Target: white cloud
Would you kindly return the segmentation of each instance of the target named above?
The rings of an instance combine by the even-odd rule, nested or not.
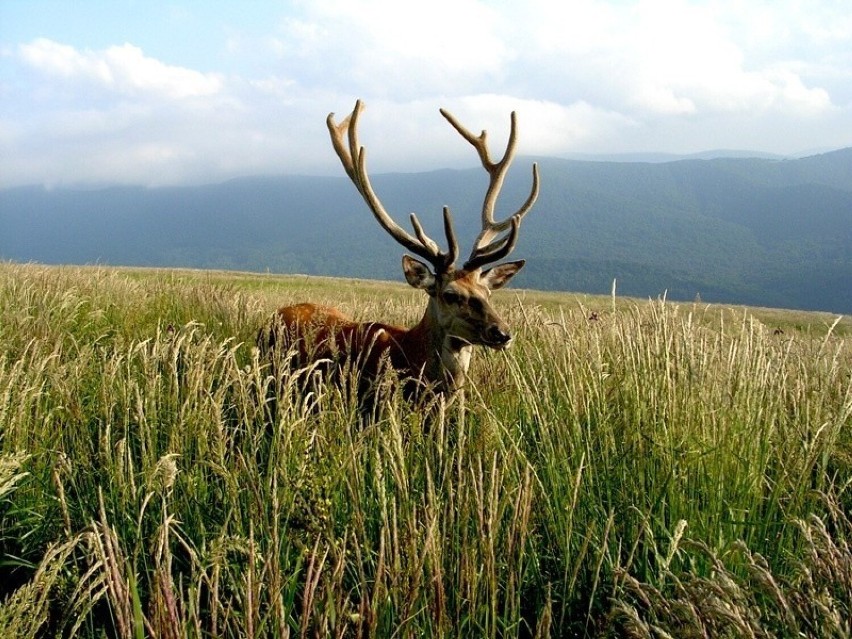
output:
[[[313,84],[333,84],[339,88],[357,93],[368,93],[406,100],[424,92],[456,92],[460,87],[491,82],[501,74],[514,51],[497,33],[499,14],[486,3],[475,0],[436,0],[420,3],[408,3],[395,0],[320,0],[300,5],[302,13],[282,20],[277,36],[267,44],[290,75],[299,74]]]
[[[637,114],[687,115],[710,112],[752,112],[756,110],[773,110],[797,112],[831,108],[831,96],[823,87],[812,86],[791,67],[780,73],[776,61],[763,62],[758,55],[750,62],[747,37],[753,37],[751,26],[767,32],[758,39],[761,47],[787,23],[777,15],[779,5],[765,5],[749,9],[741,2],[690,2],[686,0],[640,0],[617,5],[603,0],[584,0],[569,3],[556,0],[529,0],[526,11],[515,18],[528,23],[524,32],[533,51],[529,56],[545,66],[547,74],[556,82],[577,83],[582,94],[602,105]]]
[[[204,74],[190,69],[167,65],[153,58],[145,56],[141,49],[130,44],[110,47],[102,51],[79,51],[72,47],[44,38],[40,38],[19,47],[21,59],[33,68],[43,73],[64,78],[69,81],[82,80],[93,83],[105,89],[126,95],[151,95],[174,99],[210,96],[219,92],[222,87],[222,78],[215,74]]]
[[[660,3],[647,1],[640,4],[637,33],[641,34],[636,48],[638,63],[637,76],[644,87],[656,87],[695,105],[686,111],[736,111],[773,110],[797,112],[814,112],[831,107],[830,98],[824,88],[807,87],[802,79],[791,70],[781,72],[773,64],[748,69],[743,47],[732,40],[713,10],[702,6],[694,7],[677,0]]]

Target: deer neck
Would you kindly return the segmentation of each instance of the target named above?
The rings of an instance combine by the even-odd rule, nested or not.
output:
[[[446,327],[441,326],[434,302],[430,300],[423,317],[418,324],[409,331],[407,336],[413,352],[417,354],[413,357],[409,356],[412,372],[421,375],[427,383],[434,385],[436,389],[451,394],[461,389],[465,382],[470,363],[472,348],[470,344],[450,335]]]

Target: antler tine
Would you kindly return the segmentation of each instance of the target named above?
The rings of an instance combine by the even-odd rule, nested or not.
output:
[[[482,229],[476,239],[470,256],[463,268],[470,270],[503,258],[513,250],[521,220],[531,209],[537,198],[539,190],[539,177],[537,165],[533,163],[533,174],[531,191],[523,205],[513,214],[504,220],[495,223],[494,211],[507,171],[514,157],[517,141],[517,120],[515,111],[510,114],[510,131],[506,149],[501,159],[495,162],[491,158],[487,143],[487,133],[484,129],[477,137],[465,127],[448,111],[441,109],[441,113],[456,130],[463,137],[476,149],[482,164],[489,176],[489,185],[485,196],[481,215]],[[509,234],[495,240],[494,238],[508,230]]]
[[[358,99],[352,112],[337,125],[334,120],[334,113],[330,113],[327,118],[327,125],[331,136],[332,144],[347,174],[379,223],[396,241],[415,254],[427,260],[439,271],[447,271],[458,257],[458,248],[452,224],[452,218],[448,209],[444,207],[444,225],[450,249],[446,252],[441,251],[437,243],[426,235],[415,214],[411,212],[410,217],[416,238],[399,226],[389,215],[372,188],[366,168],[366,149],[358,143],[357,124],[363,105]],[[347,142],[343,142],[346,135]]]
[[[475,250],[465,263],[463,267],[466,271],[471,271],[486,265],[500,260],[509,255],[514,248],[517,240],[518,229],[520,224],[519,218],[513,217],[509,220],[510,227],[508,235],[488,245],[485,249]]]

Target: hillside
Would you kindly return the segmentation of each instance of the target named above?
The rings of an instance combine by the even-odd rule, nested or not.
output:
[[[796,160],[728,158],[651,163],[539,159],[543,186],[538,204],[525,221],[516,254],[529,262],[517,281],[521,287],[594,293],[608,292],[616,279],[619,293],[651,298],[666,293],[669,298],[831,311],[852,313],[852,148]],[[0,191],[0,258],[18,261],[197,267],[398,279],[400,248],[379,230],[346,178],[287,176],[241,179],[215,185],[175,188],[116,187],[93,190],[19,188]],[[374,187],[402,224],[409,210],[418,212],[428,231],[439,238],[440,208],[447,203],[453,210],[463,243],[472,241],[486,178],[478,169],[375,176]],[[500,203],[509,211],[525,197],[528,187],[530,157],[517,160]]]

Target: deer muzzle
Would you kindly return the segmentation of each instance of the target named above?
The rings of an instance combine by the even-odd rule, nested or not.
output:
[[[485,345],[498,350],[508,347],[512,339],[507,327],[497,324],[493,324],[485,331]]]

